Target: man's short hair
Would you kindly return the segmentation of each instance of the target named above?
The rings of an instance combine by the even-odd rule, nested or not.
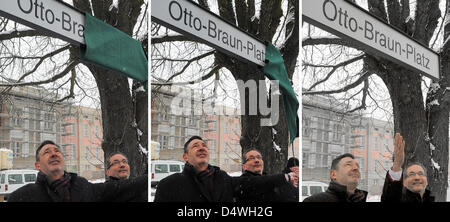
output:
[[[343,154],[335,158],[332,162],[331,166],[331,170],[336,170],[338,169],[338,165],[340,161],[344,158],[349,157],[353,159],[355,159],[355,158],[352,154],[348,153],[344,153],[346,154]]]
[[[425,167],[422,163],[418,162],[412,162],[408,163],[402,173],[403,180],[405,180],[407,177],[407,169],[412,166],[415,165],[417,165],[421,167],[424,171],[425,176],[427,176],[427,171]]]
[[[247,153],[249,153],[251,151],[255,151],[262,155],[260,151],[254,148],[253,148],[249,150],[244,153],[242,157],[242,164],[245,164],[247,162],[246,157]]]
[[[39,153],[43,146],[44,147],[46,145],[51,144],[56,146],[56,147],[60,148],[61,147],[52,141],[50,140],[46,140],[42,142],[38,147],[36,151],[36,161],[37,163],[40,159]]]
[[[188,147],[189,143],[195,139],[198,139],[203,141],[203,139],[199,136],[192,136],[184,145],[184,153],[188,153]]]
[[[125,157],[127,160],[128,162],[128,157],[123,153],[119,151],[116,151],[112,153],[108,156],[107,161],[107,168],[108,170],[111,166],[111,164],[110,159],[115,155],[119,154]]]

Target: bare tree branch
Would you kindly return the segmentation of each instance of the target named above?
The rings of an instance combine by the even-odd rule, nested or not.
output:
[[[186,41],[192,41],[194,40],[184,35],[163,35],[165,36],[160,36],[152,37],[151,40],[151,44],[156,44],[169,42]]]
[[[215,65],[210,71],[210,72],[203,76],[197,79],[192,81],[182,82],[164,82],[166,83],[153,82],[150,84],[155,85],[161,86],[174,85],[188,85],[198,83],[207,79],[214,75],[216,72],[222,68],[223,67],[219,65]]]
[[[53,82],[63,77],[72,69],[77,65],[79,64],[79,61],[77,59],[76,61],[72,61],[62,72],[56,75],[51,78],[45,80],[32,82],[19,83],[1,84],[0,85],[1,86],[10,86],[14,87],[19,86],[24,86],[39,85],[48,83]]]
[[[360,84],[365,80],[372,74],[367,71],[365,71],[356,81],[340,89],[334,90],[316,91],[304,91],[303,94],[306,95],[310,95],[327,94],[334,94],[344,92],[350,89],[354,88]]]
[[[360,60],[364,58],[365,55],[364,54],[348,60],[335,65],[320,65],[322,66],[311,64],[307,62],[304,63],[305,66],[318,67],[331,67],[332,69],[327,75],[325,78],[313,84],[307,91],[311,91],[313,88],[322,83],[328,80],[332,75],[338,68],[343,67],[350,64]]]
[[[0,41],[9,40],[16,38],[30,37],[37,36],[48,36],[48,35],[42,32],[37,31],[32,29],[26,30],[16,30],[18,29],[8,32],[4,32],[0,33]]]

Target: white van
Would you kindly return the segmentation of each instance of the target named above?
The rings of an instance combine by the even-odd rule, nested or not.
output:
[[[4,195],[4,196],[6,200],[9,195],[9,194],[23,186],[30,183],[35,183],[37,176],[38,172],[37,170],[27,169],[22,169],[20,170],[6,170],[0,171],[0,195]]]
[[[151,170],[152,174],[151,185],[152,187],[156,186],[159,182],[161,180],[166,177],[175,173],[181,173],[183,170],[185,163],[183,162],[171,160],[152,160],[151,163]]]
[[[302,181],[302,201],[306,198],[313,195],[318,193],[325,192],[327,189],[328,188],[328,184],[322,182],[312,181]]]

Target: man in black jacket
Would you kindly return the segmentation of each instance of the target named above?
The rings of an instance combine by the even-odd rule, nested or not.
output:
[[[271,190],[264,192],[262,192],[254,187],[246,192],[239,193],[237,197],[237,202],[298,202],[298,194],[296,197],[296,193],[298,193],[298,188],[288,182],[282,185],[275,187]],[[261,154],[257,149],[252,149],[244,153],[242,167],[243,171],[244,171],[240,178],[256,177],[264,175],[263,171],[264,169],[264,162]],[[295,175],[292,179],[295,182],[299,178]]]
[[[130,166],[128,160],[128,159],[125,154],[117,151],[109,155],[107,159],[107,168],[105,172],[107,177],[107,182],[111,182],[128,179],[130,175]],[[148,189],[146,189],[142,194],[135,198],[129,201],[132,202],[148,202]]]
[[[396,133],[394,143],[394,162],[392,168],[387,173],[380,202],[434,202],[434,198],[431,193],[427,188],[427,177],[426,168],[421,163],[417,162],[408,163],[403,172],[401,168],[404,162],[404,151],[405,143],[402,137],[399,133]]]
[[[35,168],[39,171],[37,179],[34,184],[28,184],[11,193],[8,202],[85,202],[108,201],[127,201],[132,199],[141,194],[148,186],[148,181],[147,176],[144,176],[128,180],[122,180],[117,182],[93,184],[88,182],[85,178],[77,176],[77,174],[64,171],[64,158],[62,153],[60,147],[51,141],[43,141],[36,151],[36,157]]]
[[[305,199],[304,202],[365,202],[367,197],[367,192],[362,190],[357,189],[361,176],[359,165],[352,154],[346,153],[335,158],[332,162],[330,173],[331,181],[328,188],[326,192],[319,193],[311,196]]]
[[[244,178],[232,177],[218,167],[209,164],[209,151],[207,145],[200,136],[192,136],[185,144],[183,158],[186,162],[183,172],[171,175],[160,181],[157,187],[154,202],[233,202],[237,193],[246,192],[252,189],[256,189],[264,191],[268,191],[285,183],[289,180],[289,175],[283,174],[254,178]]]

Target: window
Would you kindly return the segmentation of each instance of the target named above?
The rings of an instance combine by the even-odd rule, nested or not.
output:
[[[49,131],[53,131],[53,128],[54,124],[50,122],[44,122],[44,130]]]
[[[322,151],[322,143],[318,142],[316,142],[316,151],[317,153],[321,153]]]
[[[317,128],[323,128],[323,119],[321,118],[317,118]]]
[[[214,132],[217,130],[217,122],[215,121],[211,123],[211,131]]]
[[[302,186],[302,196],[307,196],[308,195],[307,190],[307,186]]]
[[[329,154],[327,153],[329,153],[328,144],[329,143],[324,143],[323,146],[323,153]]]
[[[317,130],[317,135],[316,140],[321,141],[322,139],[322,130],[317,129],[319,130]]]
[[[325,130],[329,130],[330,128],[330,120],[326,119],[324,119],[324,128]]]
[[[325,168],[327,166],[328,162],[328,156],[327,155],[323,155],[322,158],[322,164]]]
[[[17,142],[12,142],[14,157],[20,157],[22,154],[22,150],[21,143]]]
[[[384,152],[389,152],[389,138],[386,138],[385,141],[385,148]]]
[[[85,159],[88,159],[89,157],[89,147],[87,146],[85,146],[85,150],[84,155]]]
[[[380,137],[376,136],[374,138],[374,145],[373,150],[378,150],[379,142],[379,138]]]
[[[365,136],[363,136],[365,135],[361,136],[360,142],[362,143],[360,144],[362,147],[363,148],[367,147],[365,146],[366,144],[365,140]]]
[[[195,118],[193,114],[189,116],[189,125],[191,126],[195,126]]]
[[[160,136],[160,148],[163,149],[167,148],[168,142],[168,136]]]
[[[228,123],[229,122],[225,121],[224,126],[224,133],[227,134],[228,134]]]
[[[170,172],[181,172],[181,169],[180,165],[170,165]]]
[[[303,131],[303,137],[310,137],[311,135],[311,117],[304,117],[303,115],[302,119]]]
[[[316,167],[321,167],[321,162],[320,164],[321,159],[321,155],[317,154],[316,157]]]
[[[360,158],[358,159],[360,170],[360,172],[364,172],[365,161],[364,158]]]
[[[324,131],[323,134],[323,141],[329,141],[329,132],[328,131]]]
[[[175,137],[171,136],[169,138],[169,149],[173,149],[175,144]]]
[[[25,182],[35,182],[36,180],[36,174],[24,174],[25,180]]]
[[[210,149],[211,149],[215,150],[216,148],[216,141],[217,140],[213,139],[212,138],[211,143]]]
[[[343,128],[341,124],[337,123],[336,122],[333,126],[333,141],[337,142],[341,142],[342,140],[342,128]]]
[[[3,184],[5,184],[5,174],[2,174],[0,179],[0,183]]]
[[[168,173],[168,166],[165,164],[156,164],[155,167],[155,173]]]
[[[70,145],[72,153],[71,156],[72,158],[70,159],[76,159],[76,151],[75,146],[71,145],[71,147]]]
[[[22,174],[12,174],[8,175],[8,184],[22,184],[23,182]]]
[[[88,124],[85,123],[83,126],[84,137],[89,137],[89,133]]]

